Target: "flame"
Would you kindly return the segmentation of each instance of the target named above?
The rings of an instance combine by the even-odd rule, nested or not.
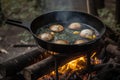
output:
[[[94,52],[90,58],[91,58],[91,64],[100,64],[101,62],[101,60],[96,57],[97,52]]]
[[[96,54],[96,52],[94,52],[91,57],[92,59]]]
[[[58,70],[59,74],[63,74],[61,75],[66,74],[70,72],[70,73],[77,70],[81,70],[85,68],[86,68],[87,63],[87,59],[86,56],[80,56],[80,57],[74,60],[73,60],[59,68]],[[95,52],[91,55],[90,60],[91,58],[91,64],[100,64],[101,62],[96,56],[97,53]],[[55,75],[55,71],[53,71],[48,75],[50,76],[54,76]],[[40,80],[44,80],[42,79],[37,79]],[[45,77],[45,76],[44,75],[44,77]],[[47,75],[47,77],[48,77],[48,76]]]
[[[59,73],[63,74],[70,70],[73,71],[80,70],[85,68],[87,64],[87,60],[86,56],[82,56],[78,58],[74,60],[73,60],[70,62],[64,65],[58,69]],[[95,52],[91,55],[90,59],[91,57],[91,64],[100,64],[101,62],[96,56],[97,53]]]
[[[86,64],[86,58],[87,57],[83,56],[78,58],[74,60],[73,60],[70,62],[64,65],[58,69],[59,73],[62,74],[67,73],[69,71],[81,70],[81,69],[85,68]],[[54,71],[50,73],[53,75],[56,73]]]

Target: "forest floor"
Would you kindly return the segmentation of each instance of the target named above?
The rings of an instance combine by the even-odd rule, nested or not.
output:
[[[25,32],[25,30],[21,28],[12,26],[9,25],[8,27],[10,28],[6,28],[0,27],[0,62],[3,62],[4,61],[20,55],[25,53],[25,52],[30,50],[33,48],[27,47],[13,47],[13,45],[20,44],[34,44],[34,39],[33,42],[26,42],[21,39],[23,38],[18,35],[21,34]],[[30,34],[29,32],[28,34]]]
[[[28,51],[32,50],[33,49],[35,48],[31,47],[33,48],[27,47],[13,47],[13,45],[20,44],[35,44],[33,39],[31,39],[31,34],[24,29],[14,26],[10,25],[2,24],[4,25],[0,26],[0,63],[10,59],[14,57],[20,56],[21,55]],[[35,9],[35,4],[36,4],[35,0],[27,1],[29,0],[10,0],[12,1],[6,0],[2,0],[2,5],[3,13],[7,18],[14,19],[18,19],[22,20],[29,21],[33,20],[36,16],[40,15],[40,12],[36,10]]]

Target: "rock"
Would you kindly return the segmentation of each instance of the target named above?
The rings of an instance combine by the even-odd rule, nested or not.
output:
[[[0,53],[4,54],[8,54],[8,51],[4,49],[0,49]]]

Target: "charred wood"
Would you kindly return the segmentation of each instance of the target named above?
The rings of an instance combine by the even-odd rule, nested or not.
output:
[[[109,45],[110,44],[114,45],[118,45],[116,42],[111,39],[107,37],[104,39],[104,44]]]
[[[0,79],[7,76],[11,76],[14,75],[22,70],[23,68],[32,64],[37,60],[35,59],[40,59],[38,60],[45,58],[43,57],[39,57],[45,54],[43,53],[46,51],[42,50],[36,49],[35,50],[28,52],[22,55],[9,60],[0,64]]]
[[[107,37],[112,40],[116,43],[120,42],[119,41],[120,35],[120,33],[117,32],[111,29],[110,27],[106,26],[106,31],[104,37],[105,39]],[[119,43],[119,45],[120,45],[120,44]]]
[[[37,47],[37,45],[33,44],[17,44],[13,45],[13,47]]]
[[[70,80],[71,77],[75,74],[77,74],[79,76],[85,75],[85,74],[89,73],[102,69],[104,67],[106,67],[104,66],[108,64],[99,64],[97,65],[91,65],[91,70],[90,70],[87,68],[81,69],[83,70],[78,70],[73,72],[68,76],[66,80]],[[85,80],[86,80],[86,79],[85,78]]]
[[[54,70],[54,62],[55,58],[54,57],[50,57],[48,58],[41,61],[43,62],[39,62],[24,69],[24,75],[26,79],[27,80],[33,80],[37,79],[37,78],[42,76]],[[79,72],[81,76],[82,75],[88,73],[89,71],[93,72],[91,71],[95,71],[99,70],[107,65],[110,65],[108,64],[100,64],[102,65],[97,65],[90,67],[93,68],[89,70],[87,69],[84,70]],[[111,44],[107,45],[107,47],[106,51],[112,54],[111,50],[112,51],[116,51],[117,49],[118,48],[113,48],[113,47],[117,46],[113,44],[109,45]],[[66,57],[62,56],[62,57],[58,57],[58,61],[60,61],[59,64],[64,63],[62,64],[66,64],[62,61],[64,60],[68,60],[69,58],[70,57]],[[109,41],[108,39],[108,43],[110,41],[111,42],[112,41],[112,43],[116,43],[115,42],[110,39]],[[116,54],[114,55],[120,55],[118,53],[120,52],[112,52]],[[71,60],[73,58],[70,58],[70,62]],[[112,49],[107,49],[110,48]],[[62,58],[63,60],[60,59]]]
[[[30,66],[25,68],[23,71],[24,76],[26,80],[36,80],[37,78],[42,76],[46,74],[47,73],[48,73],[53,70],[54,70],[54,60],[55,60],[54,56],[51,56],[41,61]]]
[[[2,79],[0,79],[1,80],[25,80],[22,74],[14,74],[16,75],[6,77]]]
[[[106,47],[106,51],[115,56],[120,56],[120,48],[119,50],[118,46],[110,44]]]
[[[68,56],[51,56],[39,62],[25,68],[23,71],[24,76],[26,80],[36,80],[37,78],[42,77],[42,76],[47,74],[54,70],[55,70],[55,60],[56,58],[58,62],[57,62],[59,67],[60,66],[61,66],[72,60],[76,59],[77,58],[81,56],[77,54],[78,55]]]
[[[119,80],[120,78],[120,65],[117,66],[119,67],[114,67],[114,65],[110,65],[112,64],[105,66],[95,77],[99,80]],[[94,79],[93,78],[93,80],[94,80]]]
[[[117,69],[120,68],[120,64],[114,64],[114,63],[104,63],[104,64],[92,65],[92,67],[90,73],[92,73],[92,72],[99,72],[95,74],[98,76],[102,75],[102,73],[104,73],[104,72],[108,72],[109,70],[111,70],[111,69],[113,70],[117,68]],[[78,76],[81,76],[89,73],[89,70],[86,68],[82,70],[78,70],[73,72],[69,75],[66,80],[70,80],[70,79],[74,74],[77,74]],[[92,79],[92,80],[96,80],[97,79],[97,77],[94,77],[94,79]],[[100,79],[100,80],[103,80],[103,79]],[[97,74],[98,74],[98,75]],[[90,80],[91,80],[91,79]],[[99,80],[99,79],[98,79]],[[106,79],[105,79],[106,80]]]

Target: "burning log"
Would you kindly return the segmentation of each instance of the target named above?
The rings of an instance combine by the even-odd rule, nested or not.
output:
[[[106,26],[106,30],[104,38],[105,37],[106,39],[106,37],[110,39],[116,43],[120,42],[118,41],[120,37],[120,33],[115,31],[110,28],[111,27]],[[119,45],[120,45],[120,44],[119,43]]]
[[[35,61],[37,61],[34,59],[40,59],[38,60],[45,58],[41,55],[44,55],[45,56],[44,52],[46,51],[44,50],[34,49],[36,50],[34,50],[30,52],[28,52],[20,56],[19,56],[7,61],[0,64],[0,79],[4,78],[2,77],[10,76],[14,75],[19,72],[25,67],[30,65]]]
[[[66,79],[66,80],[70,80],[71,77],[75,74],[77,74],[77,76],[85,75],[85,74],[93,72],[99,70],[107,65],[108,64],[99,64],[95,65],[91,65],[91,70],[87,69],[89,68],[83,68],[85,69],[75,71],[70,74]]]
[[[22,74],[14,74],[16,75],[6,77],[2,79],[0,79],[1,80],[25,80]]]
[[[51,56],[43,60],[28,67],[26,67],[23,71],[24,76],[26,80],[35,80],[39,77],[44,75],[42,74],[45,74],[53,70],[54,70],[54,60],[55,60],[54,56]]]
[[[106,51],[115,56],[120,56],[120,51],[117,45],[114,45],[110,44],[106,47]]]
[[[102,76],[104,76],[104,78],[105,78],[105,75],[108,74],[108,73],[111,75],[112,73],[109,73],[110,71],[112,72],[113,71],[113,72],[116,71],[116,72],[120,72],[120,71],[117,71],[117,70],[120,70],[119,68],[120,68],[120,62],[118,62],[118,60],[120,61],[119,58],[120,58],[120,50],[119,50],[119,46],[113,40],[110,39],[107,39],[108,42],[109,42],[109,44],[106,46],[106,52],[113,55],[113,56],[115,56],[114,62],[113,60],[111,61],[110,59],[107,63],[99,64],[98,65],[91,65],[92,67],[91,67],[91,70],[88,69],[83,69],[83,70],[74,71],[72,74],[69,75],[69,76],[67,77],[67,80],[70,80],[71,76],[73,76],[74,74],[77,74],[77,76],[81,76],[81,75],[84,75],[88,73],[90,73],[95,71],[95,72],[98,71],[100,73],[96,74],[97,76],[96,77],[100,76],[100,79],[97,79],[97,80],[103,80],[103,79],[101,79],[101,78],[103,78]],[[119,57],[118,59],[116,60],[116,57]],[[92,79],[92,80],[96,80],[96,79]],[[110,43],[113,43],[113,44],[110,44]],[[116,63],[116,61],[119,63]],[[117,75],[114,75],[117,76],[119,73]],[[109,79],[111,79],[110,77]],[[106,80],[106,79],[104,79],[104,80]],[[107,73],[107,72],[109,72]],[[107,68],[106,68],[107,67]],[[109,67],[109,68],[108,67]],[[104,73],[105,73],[105,74]],[[104,75],[103,74],[104,74]]]
[[[114,68],[115,69],[115,68],[120,68],[120,64],[116,64],[116,63],[104,63],[104,64],[97,64],[97,65],[92,65],[92,67],[91,70],[89,70],[86,68],[82,70],[78,70],[73,72],[67,77],[66,80],[71,80],[71,78],[75,73],[77,76],[81,76],[90,73],[98,71],[99,72],[99,71],[102,72],[102,73],[109,70],[108,69],[106,69],[106,66],[107,68],[112,69]],[[103,80],[103,79],[100,79],[100,80]],[[101,73],[99,73],[100,75]],[[104,71],[102,72],[102,71]],[[88,80],[90,80],[88,79]],[[104,68],[105,68],[105,69]],[[102,70],[102,71],[101,71]],[[86,80],[86,79],[85,79]]]
[[[116,80],[120,80],[120,64],[113,62],[115,63],[109,64],[107,64],[99,71],[100,72],[95,75],[97,76],[94,76],[92,80]],[[95,78],[96,79],[94,79],[94,78]]]
[[[61,66],[72,60],[77,58],[81,56],[79,55],[76,55],[72,56],[51,56],[39,62],[25,68],[23,71],[24,76],[26,80],[35,80],[40,77],[42,77],[42,76],[47,74],[54,70],[55,70],[55,59],[57,59],[58,66]]]

